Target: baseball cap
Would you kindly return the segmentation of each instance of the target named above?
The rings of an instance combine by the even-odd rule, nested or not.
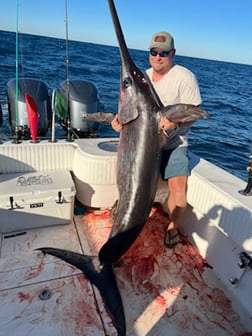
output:
[[[169,51],[173,49],[174,49],[174,40],[172,36],[169,33],[165,32],[159,32],[155,34],[154,34],[151,40],[150,46],[149,49],[155,48],[159,48],[164,50],[165,51]]]

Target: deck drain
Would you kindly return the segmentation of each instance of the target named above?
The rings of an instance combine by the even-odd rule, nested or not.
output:
[[[41,300],[46,300],[50,299],[52,295],[52,291],[51,290],[46,288],[47,289],[44,289],[40,292],[39,297]]]
[[[39,259],[43,259],[47,257],[47,254],[41,251],[39,251],[38,253],[37,251],[37,256]]]

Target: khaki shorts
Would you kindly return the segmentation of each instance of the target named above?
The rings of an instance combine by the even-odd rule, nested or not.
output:
[[[188,147],[177,147],[177,148],[170,150],[163,150],[161,156],[161,163],[160,172],[163,179],[164,180],[166,180],[172,177],[179,176],[188,176],[190,175],[190,171],[188,153]]]

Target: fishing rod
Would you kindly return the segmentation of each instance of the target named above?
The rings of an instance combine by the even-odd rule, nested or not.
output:
[[[51,102],[52,110],[52,126],[51,139],[48,141],[52,142],[56,142],[55,135],[55,113],[56,115],[55,106],[55,92],[56,94],[55,88],[52,93],[52,104]]]
[[[242,190],[241,194],[247,196],[251,196],[252,194],[252,143],[251,145],[249,159],[249,163],[247,168],[248,174],[248,180],[247,185],[243,191]]]
[[[15,72],[16,70],[15,87],[15,99],[16,97],[15,104],[15,125],[15,137],[13,141],[15,143],[20,143],[19,138],[19,113],[18,98],[19,92],[18,94],[19,85],[18,81],[19,77],[19,61],[18,57],[19,45],[18,41],[19,37],[18,31],[19,23],[19,0],[17,0],[16,3],[16,65]]]
[[[70,64],[69,55],[68,36],[68,5],[67,0],[65,0],[65,13],[66,33],[66,91],[67,111],[67,141],[72,141],[71,130],[71,125],[70,106],[70,89],[69,70],[69,62]]]

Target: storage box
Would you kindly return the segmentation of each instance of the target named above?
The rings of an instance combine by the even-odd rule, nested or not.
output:
[[[61,171],[43,171],[13,174],[4,174],[0,175],[0,232],[6,233],[15,231],[26,230],[33,228],[61,224],[67,224],[71,222],[73,217],[75,186],[69,171],[65,170]]]

